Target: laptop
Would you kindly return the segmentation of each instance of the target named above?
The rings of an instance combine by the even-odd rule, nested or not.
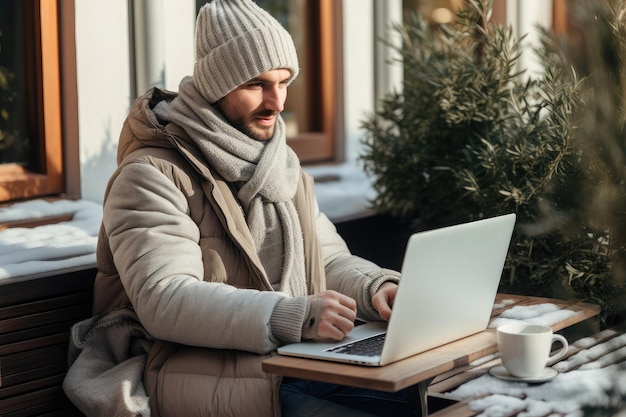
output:
[[[401,271],[401,277],[389,322],[369,322],[358,325],[340,342],[305,341],[286,345],[277,349],[278,354],[371,366],[382,366],[485,330],[489,322],[515,223],[515,213],[412,234],[408,240]],[[363,352],[362,344],[377,345],[378,352]]]

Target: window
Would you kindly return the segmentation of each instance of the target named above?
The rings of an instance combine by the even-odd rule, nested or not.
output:
[[[62,123],[62,89],[60,65],[63,58],[59,42],[61,31],[73,31],[73,0],[3,0],[0,5],[0,202],[43,196],[56,195],[66,191]],[[69,50],[66,56],[73,56],[74,50]],[[71,91],[69,83],[64,91]]]
[[[288,143],[297,154],[302,163],[328,161],[335,161],[343,159],[342,145],[343,129],[343,98],[341,80],[342,47],[341,24],[341,1],[331,0],[256,0],[257,4],[265,9],[278,19],[292,35],[297,50],[301,70],[299,76],[290,86],[283,117],[287,126]],[[197,0],[198,10],[207,0]]]
[[[409,13],[417,10],[436,24],[441,23],[448,23],[453,20],[455,12],[464,6],[464,0],[403,0],[403,8],[405,13]],[[494,0],[492,7],[492,17],[493,21],[499,24],[506,24],[506,12],[507,2],[504,0]]]
[[[301,69],[300,75],[290,87],[286,105],[285,118],[288,128],[288,143],[304,163],[341,159],[338,145],[342,144],[343,121],[340,115],[343,104],[340,81],[341,61],[341,33],[340,29],[341,9],[341,2],[334,0],[302,0],[294,1],[282,0],[288,10],[288,21],[285,25],[292,35],[298,52]]]

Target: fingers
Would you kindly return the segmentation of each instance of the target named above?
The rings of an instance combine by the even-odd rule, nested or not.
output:
[[[397,291],[397,286],[395,283],[387,282],[380,287],[372,299],[372,304],[383,320],[387,321],[390,319],[393,305]]]
[[[303,336],[310,337],[312,332],[317,339],[323,339],[342,340],[353,328],[357,313],[356,300],[335,291],[329,290],[315,295],[311,296],[310,303],[311,305],[315,304],[316,308],[310,311],[316,311],[317,320],[310,322],[318,324],[315,329],[305,329]],[[397,284],[390,282],[385,282],[378,290],[372,298],[372,304],[382,319],[388,321],[391,317],[393,305],[397,291]]]
[[[335,340],[341,340],[353,329],[357,311],[356,306],[356,302],[351,298],[337,292],[331,290],[320,293],[314,297],[322,297],[322,309],[320,317],[320,321],[317,331],[318,337],[323,338],[329,338]]]

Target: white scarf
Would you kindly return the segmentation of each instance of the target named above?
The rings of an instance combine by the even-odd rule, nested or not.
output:
[[[217,108],[205,101],[195,87],[191,77],[185,77],[180,84],[178,96],[170,102],[161,102],[153,109],[159,118],[178,125],[186,131],[211,166],[225,179],[235,185],[237,197],[245,212],[247,223],[256,246],[259,257],[274,288],[294,296],[306,295],[307,291],[302,233],[297,213],[292,200],[297,188],[300,174],[299,157],[287,146],[283,119],[278,116],[273,137],[265,143],[251,138],[228,123]]]

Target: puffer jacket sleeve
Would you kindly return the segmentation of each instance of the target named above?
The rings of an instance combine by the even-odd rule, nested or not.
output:
[[[269,323],[274,307],[285,296],[277,292],[239,289],[226,284],[203,281],[204,269],[199,241],[200,237],[199,229],[189,215],[187,200],[179,188],[159,170],[150,164],[134,162],[123,167],[108,190],[104,205],[103,225],[108,236],[114,261],[121,280],[139,319],[148,332],[155,338],[191,346],[242,350],[257,353],[268,353],[276,348],[280,342],[272,335]]]
[[[318,234],[322,248],[324,259],[327,282],[327,288],[338,291],[351,297],[357,301],[358,313],[359,318],[366,320],[381,320],[371,301],[372,297],[383,283],[390,281],[398,283],[400,276],[399,272],[388,269],[382,268],[372,262],[357,256],[352,255],[345,242],[337,232],[336,228],[326,215],[318,210],[316,223]]]

